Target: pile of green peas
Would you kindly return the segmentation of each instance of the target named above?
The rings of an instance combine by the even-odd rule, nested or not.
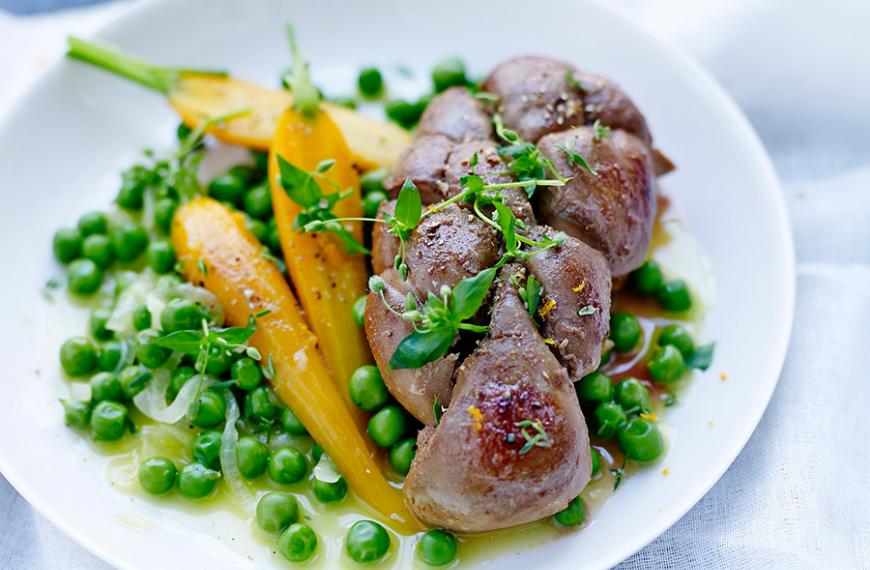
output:
[[[414,101],[398,98],[391,99],[386,102],[384,107],[385,113],[390,120],[406,129],[411,129],[417,124],[429,103],[435,95],[451,87],[458,86],[472,86],[467,77],[465,65],[461,60],[455,57],[449,57],[437,62],[431,71],[432,91]],[[382,97],[387,89],[382,72],[377,67],[366,67],[360,70],[357,79],[357,85],[360,95],[366,99],[377,99]],[[337,101],[342,104],[348,104],[343,101]],[[354,103],[348,106],[356,107]]]
[[[670,312],[684,312],[690,310],[693,304],[692,296],[687,283],[681,279],[666,280],[660,265],[653,260],[647,260],[638,268],[630,273],[628,283],[632,290],[639,295],[647,297],[654,296],[660,306]]]

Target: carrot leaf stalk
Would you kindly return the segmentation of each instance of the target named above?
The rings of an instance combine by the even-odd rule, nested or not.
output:
[[[293,95],[293,108],[307,118],[311,118],[318,112],[321,101],[320,92],[311,80],[309,66],[300,49],[292,25],[288,24],[286,29],[292,57],[292,69],[288,78]]]

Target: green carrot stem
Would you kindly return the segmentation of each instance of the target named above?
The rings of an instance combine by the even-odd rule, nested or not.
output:
[[[140,59],[102,45],[87,41],[77,37],[69,36],[68,41],[69,49],[67,53],[68,57],[80,60],[102,68],[115,74],[135,81],[147,87],[166,94],[176,87],[182,73],[224,76],[229,74],[223,70],[157,66]]]

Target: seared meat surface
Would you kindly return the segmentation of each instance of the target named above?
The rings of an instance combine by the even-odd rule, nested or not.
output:
[[[571,66],[564,62],[548,58],[525,56],[512,58],[500,64],[492,71],[483,84],[484,90],[498,97],[497,109],[507,127],[514,130],[526,141],[535,142],[545,134],[586,123],[581,90],[569,80]]]
[[[475,140],[484,140],[490,138],[492,133],[492,126],[490,117],[484,110],[482,101],[474,97],[467,89],[460,87],[454,87],[448,89],[434,98],[427,107],[420,120],[417,131],[417,136],[434,135],[442,135],[455,142],[465,142]]]
[[[607,262],[600,252],[569,236],[563,245],[531,256],[526,263],[529,270],[543,285],[542,333],[545,338],[552,339],[554,351],[558,359],[567,369],[572,380],[576,381],[597,368],[600,362],[602,347],[609,330],[611,282]],[[539,227],[534,229],[530,237],[537,239],[549,228]]]
[[[553,162],[560,174],[571,179],[564,187],[540,189],[539,218],[542,222],[577,238],[603,253],[615,278],[635,269],[645,259],[651,238],[656,206],[652,161],[648,147],[626,131],[616,130],[606,137],[596,140],[593,127],[579,127],[545,136],[538,143],[539,150]],[[578,152],[596,172],[594,175],[576,165],[559,146]]]
[[[387,191],[393,198],[397,197],[400,190],[405,181],[409,179],[417,186],[424,204],[439,202],[448,196],[445,180],[445,173],[448,156],[454,145],[453,141],[442,135],[427,135],[415,139],[399,158],[384,183]]]
[[[418,369],[391,369],[388,364],[396,348],[403,338],[413,332],[411,324],[389,310],[384,301],[394,310],[401,313],[404,309],[406,296],[411,289],[407,282],[402,281],[396,270],[389,269],[380,275],[385,284],[383,300],[378,292],[370,292],[366,303],[365,324],[366,335],[379,370],[390,393],[415,417],[425,423],[434,422],[433,406],[436,396],[439,402],[450,402],[453,372],[458,358],[457,354],[449,354]]]
[[[531,522],[563,509],[583,488],[590,479],[591,465],[587,428],[572,385],[565,370],[548,349],[509,279],[511,275],[522,274],[523,268],[510,264],[501,270],[493,305],[490,333],[459,368],[452,403],[436,427],[430,426],[419,436],[417,456],[405,481],[406,501],[412,512],[425,524],[464,532],[481,532]],[[538,433],[535,422],[546,435],[546,440],[532,446],[522,430],[530,437]]]
[[[616,85],[610,81],[597,75],[575,71],[573,73],[574,79],[578,82],[583,93],[584,110],[587,124],[591,124],[598,120],[602,124],[614,129],[620,129],[632,134],[648,145],[653,142],[645,118],[631,99]]]

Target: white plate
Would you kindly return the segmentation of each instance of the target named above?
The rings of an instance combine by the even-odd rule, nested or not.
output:
[[[108,27],[98,36],[156,61],[222,67],[271,85],[288,60],[282,24],[293,21],[319,81],[333,91],[351,88],[355,70],[365,64],[408,64],[422,72],[443,55],[459,54],[480,74],[507,56],[525,53],[553,54],[621,83],[645,113],[660,147],[678,163],[680,169],[663,181],[710,259],[717,295],[706,319],[704,338],[718,342],[714,368],[696,377],[688,394],[667,418],[672,449],[661,465],[631,477],[586,530],[502,561],[499,568],[598,568],[612,565],[647,544],[689,510],[719,478],[745,444],[764,411],[780,373],[791,325],[794,291],[792,244],[781,193],[767,156],[745,118],[717,84],[694,63],[598,4],[573,0],[543,0],[512,8],[499,1],[377,2],[312,2],[203,0],[163,1],[147,4]],[[64,427],[56,398],[62,389],[56,352],[61,341],[82,325],[60,319],[39,292],[46,280],[60,272],[49,253],[52,231],[73,222],[81,212],[106,205],[118,188],[118,173],[146,145],[167,143],[176,118],[157,95],[99,71],[66,61],[58,63],[25,95],[0,130],[0,235],[6,275],[0,286],[0,347],[5,365],[0,380],[0,468],[26,499],[76,540],[104,559],[122,568],[230,568],[269,564],[269,548],[252,541],[246,524],[237,522],[218,532],[211,519],[197,519],[115,491],[108,484],[103,464],[79,437]]]

